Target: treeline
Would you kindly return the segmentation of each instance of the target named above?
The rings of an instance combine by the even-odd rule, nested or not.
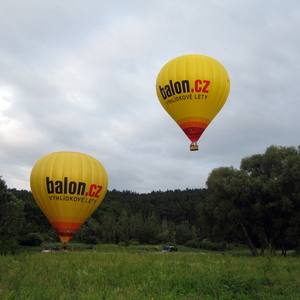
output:
[[[215,250],[225,250],[227,246],[235,243],[247,245],[254,255],[262,254],[266,251],[274,252],[280,249],[285,256],[287,249],[296,249],[300,244],[300,148],[272,146],[263,154],[258,154],[242,159],[239,170],[232,167],[221,167],[213,170],[207,180],[207,188],[152,192],[145,194],[140,194],[129,191],[119,191],[113,190],[108,192],[103,203],[75,236],[73,240],[87,243],[146,244],[171,243]],[[57,237],[49,225],[47,220],[36,205],[30,192],[22,190],[8,189],[4,181],[0,177],[0,251],[4,253],[14,250],[19,245],[38,245],[45,241],[57,241]]]

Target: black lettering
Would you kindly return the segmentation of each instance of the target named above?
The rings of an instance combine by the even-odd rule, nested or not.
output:
[[[182,91],[181,87],[181,83],[177,81],[177,83],[176,81],[174,85],[175,89],[175,90],[177,94],[181,93],[181,89]]]
[[[48,194],[54,193],[54,185],[53,181],[51,181],[49,177],[46,177],[46,186]]]
[[[171,97],[173,95],[171,89],[169,85],[166,85],[165,88],[165,90],[167,97]]]
[[[66,177],[64,177],[64,194],[67,194],[68,192],[68,178]]]
[[[167,96],[165,92],[163,87],[159,86],[160,92],[164,100],[168,97]]]
[[[75,194],[76,192],[77,186],[76,182],[72,181],[69,183],[69,193],[71,194]]]
[[[175,95],[175,93],[172,80],[169,80],[170,86],[172,93],[172,95]]]
[[[182,83],[182,92],[185,93],[190,92],[189,80],[188,82],[188,80],[184,80],[180,83]]]
[[[78,183],[77,194],[80,195],[84,195],[86,187],[86,183],[82,182],[80,182]]]
[[[69,178],[64,176],[63,180],[55,180],[57,181],[50,180],[50,177],[46,177],[46,189],[48,194],[70,194],[75,195],[73,194],[81,195],[85,195],[86,189],[86,183],[84,182],[77,182],[73,181],[69,182]]]
[[[63,188],[63,182],[61,181],[55,181],[55,193],[60,194],[62,194]]]

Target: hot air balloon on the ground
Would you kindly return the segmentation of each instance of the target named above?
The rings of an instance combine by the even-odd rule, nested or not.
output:
[[[41,210],[42,210],[57,233],[62,243],[66,244],[71,239],[73,235],[102,202],[107,191],[108,179],[106,171],[100,162],[88,155],[76,152],[55,152],[45,156],[36,162],[31,172],[30,183],[33,196]]]
[[[185,55],[176,58],[170,61],[162,67],[157,77],[156,86],[157,95],[163,107],[177,123],[192,142],[190,148],[191,151],[198,150],[197,142],[206,128],[223,106],[228,96],[230,87],[230,82],[228,74],[223,65],[211,57],[203,55]]]

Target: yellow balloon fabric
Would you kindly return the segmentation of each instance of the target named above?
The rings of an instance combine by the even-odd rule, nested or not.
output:
[[[229,76],[223,65],[214,59],[208,56],[195,54],[181,56],[173,59],[163,66],[157,77],[156,86],[157,95],[161,104],[168,113],[182,129],[192,143],[196,143],[204,131],[223,106],[229,94],[230,86]]]
[[[31,172],[30,183],[33,196],[40,208],[46,216],[60,238],[61,242],[66,243],[71,239],[73,235],[102,202],[107,191],[108,179],[106,171],[100,162],[88,155],[77,152],[55,152],[45,156],[36,162]]]

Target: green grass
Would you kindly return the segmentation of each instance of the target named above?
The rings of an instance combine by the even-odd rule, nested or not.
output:
[[[102,245],[90,250],[50,253],[27,252],[12,256],[0,256],[0,299],[34,299],[38,300],[51,299],[98,299],[140,299],[243,299],[300,299],[300,259],[296,257],[258,257],[236,256],[225,254],[194,252],[160,253],[157,247],[140,246],[123,247],[108,245]]]

